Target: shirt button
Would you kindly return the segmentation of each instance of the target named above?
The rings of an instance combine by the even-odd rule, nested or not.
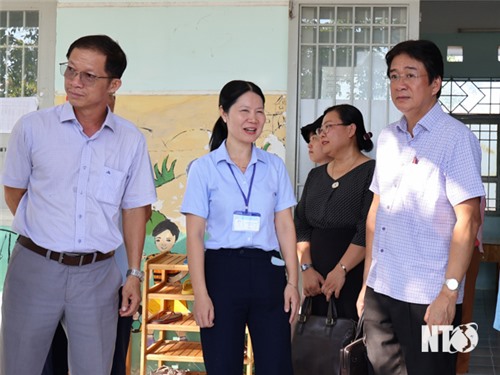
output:
[[[380,249],[380,252],[383,253],[384,251],[384,249]]]
[[[385,207],[388,209],[390,209],[390,206],[388,205]]]
[[[80,213],[78,217],[81,219],[82,217],[82,215]]]
[[[81,243],[83,241],[80,239],[79,238],[78,243]]]
[[[387,229],[384,227],[382,227],[382,231],[385,231]]]

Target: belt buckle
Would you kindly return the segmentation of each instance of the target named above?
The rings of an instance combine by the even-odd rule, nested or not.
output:
[[[59,254],[59,259],[58,257],[57,261],[59,264],[63,264],[64,254],[65,253],[61,252]]]
[[[78,266],[82,266],[86,256],[91,255],[89,254],[81,254],[83,255],[79,255],[79,259],[80,258]],[[94,255],[93,256],[92,260],[88,263],[85,264],[92,264],[96,262],[97,254],[95,251],[92,255]]]

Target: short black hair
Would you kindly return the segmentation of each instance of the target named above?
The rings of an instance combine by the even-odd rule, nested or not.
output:
[[[315,134],[317,129],[321,127],[323,121],[324,115],[322,115],[313,122],[309,124],[304,126],[300,129],[302,137],[303,137],[307,144],[311,141],[310,140],[311,133]]]
[[[127,66],[127,59],[124,52],[117,42],[106,35],[88,35],[78,39],[71,44],[66,55],[68,60],[74,48],[92,50],[94,50],[106,56],[105,69],[106,73],[112,78],[121,78]]]
[[[399,43],[392,48],[386,55],[387,71],[387,75],[389,78],[392,61],[395,57],[404,54],[422,63],[425,67],[429,83],[430,84],[438,77],[442,79],[444,75],[444,64],[442,55],[440,49],[434,42],[427,40],[408,40]],[[441,88],[437,94],[437,98],[439,98],[441,93]]]

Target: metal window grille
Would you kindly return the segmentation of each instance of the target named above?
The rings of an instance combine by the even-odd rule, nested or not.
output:
[[[33,96],[37,94],[38,57],[39,35],[39,11],[0,11],[0,97],[18,97]]]
[[[499,145],[498,132],[500,125],[500,80],[492,78],[488,79],[473,79],[467,78],[461,79],[451,78],[443,81],[442,93],[440,99],[443,109],[466,124],[479,139],[482,151],[482,159],[481,172],[486,194],[486,214],[491,215],[500,215],[500,188],[498,168],[499,158],[498,151]]]

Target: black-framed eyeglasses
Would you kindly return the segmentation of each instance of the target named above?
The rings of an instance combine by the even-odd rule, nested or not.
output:
[[[347,126],[350,124],[339,123],[337,124],[327,124],[321,127],[316,129],[315,133],[317,134],[315,135],[321,136],[321,134],[323,134],[327,135],[331,128],[331,127],[336,126]]]
[[[73,79],[78,75],[81,82],[86,86],[92,86],[96,83],[98,79],[112,79],[116,77],[99,76],[86,72],[79,72],[67,64],[69,62],[59,63],[60,68],[60,72],[65,78],[69,79]]]

